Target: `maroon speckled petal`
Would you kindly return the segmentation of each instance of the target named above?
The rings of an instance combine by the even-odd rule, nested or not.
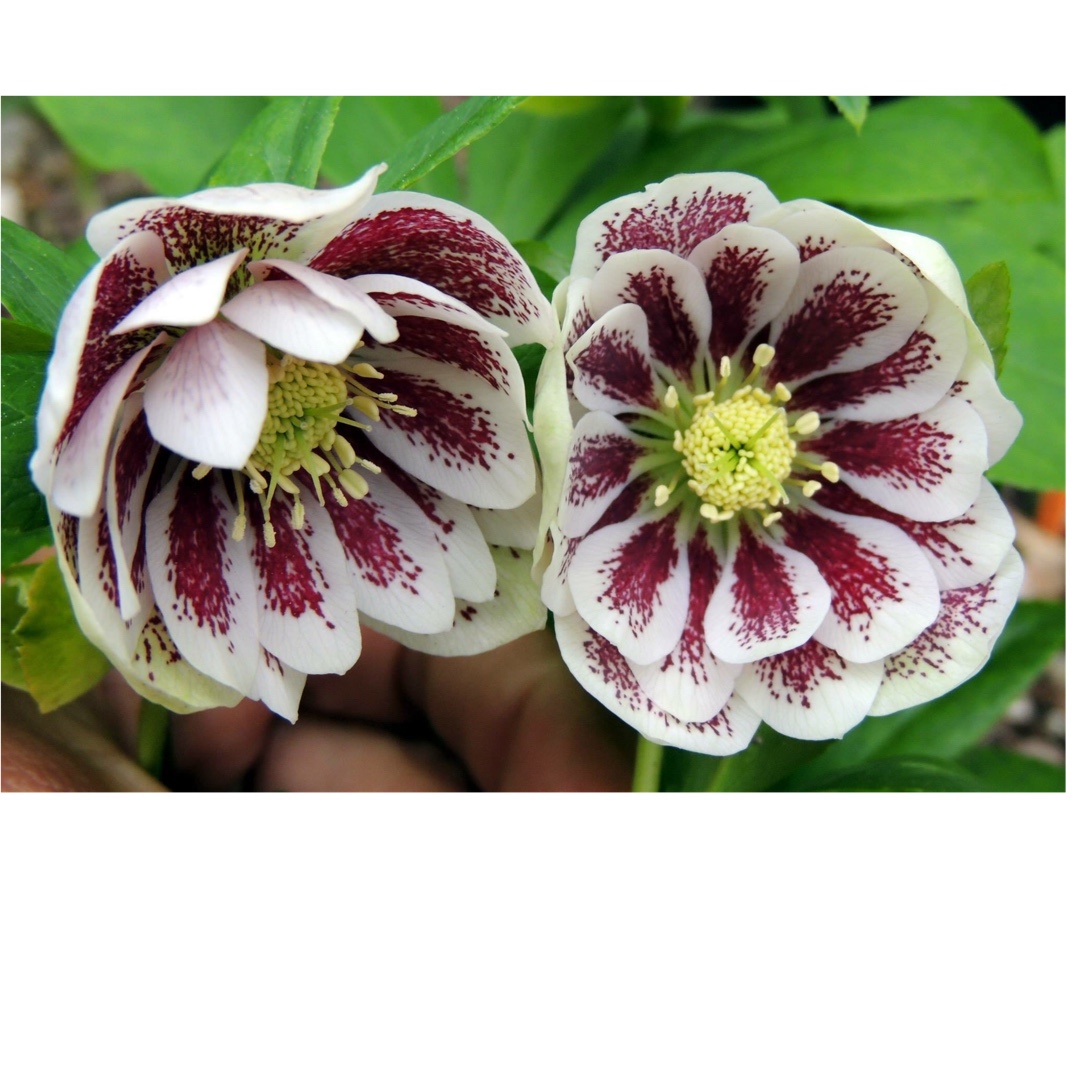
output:
[[[264,530],[258,525],[263,515],[258,499],[248,492],[246,500],[258,605],[258,635],[261,646],[285,664],[309,674],[326,673],[342,674],[350,669],[359,657],[361,644],[357,611],[344,555],[330,516],[305,486],[300,494],[305,520],[299,529],[292,524],[292,500],[280,494],[270,501],[269,512],[275,543],[268,547]]]
[[[665,388],[651,360],[647,315],[637,304],[624,304],[611,309],[578,339],[567,355],[567,361],[574,372],[573,391],[578,400],[588,408],[615,413],[642,409],[659,410]]]
[[[916,520],[943,521],[958,516],[971,506],[980,491],[982,474],[987,465],[985,428],[975,411],[962,401],[949,396],[924,414],[878,423],[843,421],[823,427],[820,435],[801,444],[802,449],[816,453],[836,463],[845,482],[858,493],[892,511]]]
[[[871,710],[874,715],[883,715],[936,698],[977,673],[989,658],[990,652],[1016,602],[1023,579],[1023,565],[1015,549],[1010,549],[997,573],[988,580],[977,585],[942,593],[940,613],[936,621],[907,648],[887,658],[885,665],[885,680]]]
[[[568,580],[577,608],[592,627],[615,644],[627,658],[644,665],[661,659],[673,650],[684,628],[689,604],[690,584],[686,544],[676,539],[677,514],[635,517],[594,531],[578,547],[568,571]]]
[[[508,332],[510,346],[530,341],[553,343],[556,331],[554,320],[530,270],[503,235],[478,215],[445,200],[410,192],[375,195],[368,203],[361,218],[348,226],[310,261],[313,268],[345,278],[372,273],[401,275],[414,278],[460,300]]]
[[[594,273],[610,256],[631,250],[660,249],[685,257],[700,243],[732,223],[746,221],[777,206],[777,200],[760,180],[740,173],[714,173],[675,176],[661,183],[648,185],[644,191],[613,200],[605,204],[584,219],[579,227],[571,273],[572,277]]]
[[[773,231],[744,224],[733,224],[695,248],[688,259],[702,272],[712,307],[712,323],[709,342],[710,354],[718,364],[725,355],[739,360],[746,345],[783,309],[798,276],[799,259],[797,251],[786,239]]]
[[[146,510],[147,562],[154,593],[168,631],[183,657],[205,675],[247,694],[253,685],[259,652],[256,624],[256,596],[248,542],[236,542],[231,537],[237,511],[227,494],[221,474],[215,472],[201,480],[194,479],[190,465],[183,463]]]
[[[630,665],[613,644],[595,631],[576,613],[555,619],[555,629],[561,652],[570,671],[586,690],[611,711],[653,742],[720,756],[737,752],[748,746],[760,722],[760,717],[736,695],[731,695],[717,714],[701,722],[689,721],[663,709],[649,698]]]
[[[737,540],[705,616],[706,635],[712,652],[729,663],[742,664],[801,645],[817,630],[825,616],[830,604],[829,588],[812,561],[800,553],[782,545],[744,521],[736,534]]]
[[[701,388],[703,367],[711,323],[711,305],[700,271],[685,260],[663,251],[640,251],[612,256],[593,280],[590,296],[591,309],[602,314],[622,304],[634,304],[641,308],[647,320],[649,347],[652,358],[663,367],[665,379]]]
[[[647,452],[628,427],[614,417],[602,412],[587,413],[576,427],[568,457],[568,467],[559,519],[560,526],[569,538],[582,537],[595,526],[609,506],[638,471],[635,467]]]
[[[798,279],[786,306],[773,322],[769,340],[776,349],[776,358],[766,371],[770,385],[780,381],[792,387],[811,377],[832,372],[851,372],[884,360],[903,346],[928,312],[928,302],[924,286],[896,256],[869,248],[835,249],[817,256],[801,265]]]
[[[774,730],[793,738],[812,740],[838,738],[864,719],[882,681],[883,660],[866,663],[852,663],[817,641],[811,640],[798,648],[765,658],[744,668],[736,684],[736,691]]]
[[[940,599],[935,574],[919,547],[897,527],[881,520],[840,515],[812,504],[803,510],[784,513],[779,523],[788,545],[811,559],[831,590],[831,607],[813,637],[841,654],[844,658],[859,663],[876,660],[907,645],[936,618]]]

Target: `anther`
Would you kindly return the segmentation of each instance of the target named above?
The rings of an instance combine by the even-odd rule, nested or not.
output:
[[[823,486],[819,481],[813,480],[808,480],[803,484],[802,489],[804,496],[811,499]]]
[[[762,343],[757,346],[752,357],[752,362],[755,367],[762,368],[768,365],[776,355],[776,349],[769,344]]]
[[[192,475],[196,480],[200,480],[204,478],[209,474],[213,467],[209,464],[201,463],[196,466],[192,471]]]
[[[834,462],[828,461],[821,466],[821,472],[825,479],[833,483],[838,482],[840,475],[840,471],[838,466]]]
[[[664,398],[664,404],[667,408],[672,409],[676,408],[678,404],[678,393],[674,385],[669,385]]]
[[[770,526],[780,519],[782,515],[780,511],[777,511],[764,516],[762,522],[763,526],[768,527]]]
[[[818,429],[820,425],[820,416],[815,412],[807,412],[798,418],[798,420],[792,426],[792,430],[801,435],[809,435]]]
[[[785,384],[781,383],[777,383],[772,390],[778,402],[785,403],[791,400],[792,394]]]

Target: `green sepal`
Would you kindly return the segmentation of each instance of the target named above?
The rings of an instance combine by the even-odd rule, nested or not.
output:
[[[110,670],[110,664],[103,654],[84,637],[76,622],[64,581],[54,556],[34,567],[27,583],[25,571],[31,568],[21,568],[16,578],[26,586],[16,585],[13,604],[11,593],[5,592],[3,613],[5,621],[22,607],[21,616],[10,631],[5,624],[4,638],[5,668],[11,666],[7,648],[12,644],[21,677],[21,687],[30,693],[42,713],[47,713],[77,698],[94,686]]]
[[[207,182],[208,187],[240,185],[265,182],[284,182],[306,187],[314,187],[319,175],[323,157],[341,101],[341,97],[282,97],[271,100],[251,122],[213,170]]]
[[[1007,265],[999,261],[984,266],[969,278],[965,286],[972,317],[989,346],[993,358],[997,377],[1001,375],[1007,350],[1007,341],[1011,311],[1011,281]]]

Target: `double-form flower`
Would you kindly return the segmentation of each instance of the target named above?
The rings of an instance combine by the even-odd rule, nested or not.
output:
[[[653,741],[719,755],[744,749],[761,721],[786,735],[810,739],[839,737],[868,714],[885,714],[939,695],[980,669],[1014,604],[1022,575],[1010,515],[982,473],[1005,452],[1019,429],[1020,415],[998,390],[989,350],[971,318],[958,272],[938,244],[925,238],[871,227],[844,213],[811,200],[780,204],[761,182],[743,174],[682,175],[601,207],[580,225],[571,273],[554,297],[563,327],[566,369],[558,349],[547,354],[535,414],[551,525],[542,595],[553,610],[564,659],[586,689]]]
[[[180,199],[137,199],[95,217],[87,236],[101,260],[79,287],[63,314],[42,400],[32,473],[49,504],[63,572],[82,628],[139,691],[180,711],[256,697],[294,719],[307,673],[345,672],[360,655],[360,621],[427,651],[462,654],[492,647],[543,624],[544,612],[519,549],[533,546],[538,508],[536,469],[526,427],[524,386],[511,346],[556,338],[555,320],[526,265],[491,224],[453,203],[412,193],[373,194],[380,166],[349,188],[313,191],[277,183],[211,190]]]

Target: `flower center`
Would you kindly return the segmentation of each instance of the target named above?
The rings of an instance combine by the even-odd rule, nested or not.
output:
[[[358,457],[351,442],[337,430],[339,424],[370,431],[370,425],[342,414],[350,405],[370,421],[379,421],[382,409],[413,417],[417,410],[397,404],[394,393],[377,393],[366,384],[384,376],[367,362],[332,365],[302,360],[286,354],[279,359],[267,353],[270,380],[266,418],[257,444],[242,471],[233,473],[238,509],[232,536],[241,541],[247,525],[242,479],[246,476],[250,488],[258,497],[263,513],[264,541],[269,548],[276,544],[275,530],[270,518],[270,505],[278,490],[293,498],[291,525],[298,530],[305,523],[300,488],[292,476],[300,470],[307,472],[319,503],[325,505],[323,481],[339,505],[347,507],[349,498],[362,499],[370,489],[367,480],[354,466],[376,473],[382,471],[374,462]],[[199,464],[193,474],[200,478],[208,474],[212,466]]]
[[[287,476],[309,463],[314,451],[319,448],[328,434],[334,432],[338,419],[350,399],[345,374],[335,366],[287,358],[284,363],[271,366],[267,414],[259,441],[249,460],[249,465],[261,472],[275,472],[280,476]]]
[[[837,465],[800,454],[797,439],[815,432],[821,423],[816,412],[803,412],[792,422],[784,406],[791,401],[791,392],[780,382],[769,392],[754,385],[761,370],[772,360],[776,352],[769,345],[759,345],[753,356],[753,370],[734,393],[725,392],[732,373],[731,359],[723,357],[717,370],[716,387],[692,398],[692,416],[674,386],[669,387],[663,403],[671,411],[672,441],[668,444],[678,457],[687,488],[699,498],[698,513],[709,522],[727,521],[743,510],[757,511],[767,527],[782,515],[775,507],[791,502],[790,493],[796,488],[809,499],[822,487],[820,481],[810,478],[791,478],[793,469],[818,473],[831,483],[840,479]],[[654,500],[657,507],[667,504],[682,475],[677,472],[669,482],[656,485]],[[660,461],[670,461],[669,451],[661,451]]]
[[[689,427],[682,433],[675,448],[683,453],[683,467],[689,477],[688,485],[703,501],[716,509],[717,515],[728,515],[744,509],[762,510],[769,506],[776,506],[783,498],[782,483],[790,474],[797,447],[788,430],[785,412],[763,390],[744,387],[727,401],[715,402],[712,394],[702,395]]]

